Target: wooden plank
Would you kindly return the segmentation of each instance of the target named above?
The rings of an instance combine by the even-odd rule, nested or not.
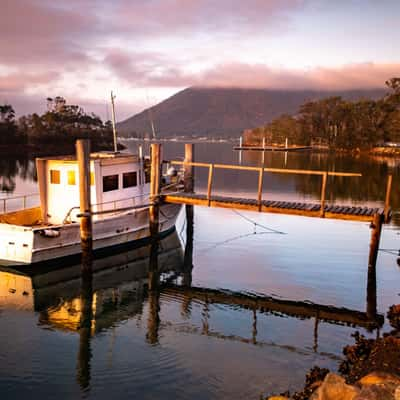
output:
[[[259,211],[259,205],[257,199],[249,199],[220,196],[213,196],[209,201],[206,195],[192,194],[164,195],[164,201],[172,203],[207,206],[209,202],[211,207],[217,207],[255,211]],[[299,215],[311,217],[316,217],[320,216],[320,204],[278,201],[270,201],[262,201],[261,206],[261,211],[266,212],[293,215]],[[372,221],[372,216],[376,213],[383,213],[384,209],[377,209],[346,206],[328,205],[325,209],[325,218],[361,221]]]

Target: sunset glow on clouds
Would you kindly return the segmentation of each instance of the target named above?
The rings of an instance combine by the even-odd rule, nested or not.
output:
[[[0,18],[0,103],[7,101],[12,103],[19,114],[43,110],[46,97],[59,95],[105,117],[108,98],[111,88],[117,93],[117,105],[118,119],[130,116],[188,86],[216,86],[309,89],[332,89],[381,87],[388,78],[400,75],[400,35],[397,18],[400,13],[400,1],[385,0],[324,1],[320,0],[256,0],[240,1],[217,0],[119,0],[111,1],[73,0],[64,3],[47,0],[2,0]]]

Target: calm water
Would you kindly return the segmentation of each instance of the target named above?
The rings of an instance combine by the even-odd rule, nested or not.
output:
[[[80,265],[59,271],[36,271],[32,274],[19,274],[3,271],[0,276],[0,391],[2,399],[19,399],[27,396],[45,398],[100,398],[257,399],[262,394],[300,388],[307,370],[314,365],[337,369],[343,346],[352,342],[351,334],[356,330],[373,337],[378,332],[320,320],[318,325],[314,316],[295,316],[291,313],[243,307],[243,292],[296,301],[304,301],[362,311],[366,310],[368,252],[370,231],[367,223],[328,220],[197,207],[194,211],[193,271],[185,269],[183,255],[186,240],[184,212],[179,216],[176,233],[160,244],[159,266],[164,272],[159,290],[147,291],[148,247],[117,255],[96,263],[92,286],[89,290],[79,274]],[[399,168],[394,160],[344,156],[331,158],[323,154],[297,153],[269,153],[266,158],[266,166],[362,172],[363,178],[336,178],[328,182],[328,200],[337,203],[383,205],[387,173],[394,175],[392,203],[396,213],[400,208],[400,197],[397,188]],[[398,217],[395,213],[394,222],[384,227],[377,266],[377,294],[378,312],[385,314],[389,305],[399,301],[399,269],[396,262],[400,242]],[[264,188],[265,198],[311,201],[319,198],[320,180],[303,176],[265,174]],[[2,197],[36,191],[34,163],[28,160],[3,159],[0,163],[0,183],[3,190]],[[251,173],[217,171],[214,191],[255,196],[258,177]],[[238,155],[229,144],[196,144],[196,160],[238,164]],[[169,143],[164,146],[164,159],[183,158],[183,143]],[[196,189],[202,192],[206,188],[207,172],[196,168]],[[261,156],[256,153],[242,154],[242,164],[259,165]],[[192,288],[181,288],[191,280]],[[129,147],[134,150],[137,144],[129,142]]]

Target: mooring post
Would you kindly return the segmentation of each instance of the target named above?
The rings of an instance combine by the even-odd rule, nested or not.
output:
[[[263,137],[262,142],[262,148],[263,146],[262,155],[261,164],[264,168],[265,162],[265,137]]]
[[[211,195],[212,187],[213,173],[214,165],[212,164],[210,164],[209,167],[208,184],[207,193],[208,207],[210,207],[211,203]]]
[[[258,209],[261,213],[262,207],[262,196],[263,186],[264,168],[264,164],[259,170],[258,189],[258,199],[257,197],[258,205]]]
[[[194,181],[193,166],[189,164],[184,164],[184,191],[187,192],[193,192],[194,190]],[[185,155],[184,162],[187,163],[193,163],[194,148],[194,144],[188,143],[189,144],[185,144]]]
[[[91,210],[90,187],[90,141],[86,139],[81,139],[76,141],[76,150],[79,173],[79,183],[80,205],[80,232],[83,261],[82,266],[84,268],[91,266],[90,260],[92,255],[92,225]]]
[[[326,194],[327,176],[327,172],[324,172],[322,175],[321,197],[320,210],[320,216],[323,217],[325,216],[325,202]]]
[[[390,173],[388,176],[386,190],[385,202],[384,211],[385,222],[389,222],[390,201],[391,190],[392,184],[392,176]]]
[[[376,265],[382,227],[384,216],[380,213],[376,213],[371,224],[372,233],[371,234],[370,248],[368,266],[367,289],[367,316],[373,320],[376,316],[377,311],[376,286]]]
[[[151,144],[151,164],[150,187],[150,196],[149,219],[149,226],[151,242],[149,265],[149,290],[153,290],[157,288],[158,280],[158,252],[159,214],[159,203],[160,183],[161,161],[161,144]]]
[[[186,240],[184,253],[183,276],[182,285],[190,287],[192,281],[193,259],[193,235],[194,227],[193,229],[194,223],[194,207],[191,205],[186,205]]]
[[[183,277],[183,286],[191,286],[191,276],[193,265],[193,231],[194,209],[194,205],[185,205],[186,219],[186,240],[184,256]],[[193,166],[191,165],[184,164],[184,192],[194,192],[194,179]],[[185,144],[185,157],[184,161],[190,163],[194,162],[194,144]]]
[[[149,213],[150,233],[152,238],[154,238],[158,235],[159,221],[159,198],[160,186],[161,156],[161,144],[151,144],[151,165],[150,188],[150,202]]]

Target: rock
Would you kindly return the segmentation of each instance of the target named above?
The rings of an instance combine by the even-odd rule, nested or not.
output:
[[[354,400],[360,391],[357,387],[346,384],[344,379],[338,375],[333,373],[329,373],[324,380],[322,384],[313,394],[310,398],[310,400]]]
[[[394,394],[396,386],[392,384],[379,384],[377,385],[369,384],[362,387],[361,392],[353,400],[394,400]]]
[[[400,377],[388,373],[380,372],[372,372],[359,380],[358,383],[359,384],[363,386],[367,385],[371,385],[386,384],[391,383],[396,385],[400,385]]]
[[[396,400],[400,400],[400,386],[399,386],[395,389],[394,398]]]
[[[283,396],[272,396],[267,398],[269,399],[267,400],[291,400],[287,397]]]
[[[392,305],[389,309],[388,314],[387,312],[387,317],[392,327],[398,330],[400,330],[400,304],[396,304],[398,305]]]

